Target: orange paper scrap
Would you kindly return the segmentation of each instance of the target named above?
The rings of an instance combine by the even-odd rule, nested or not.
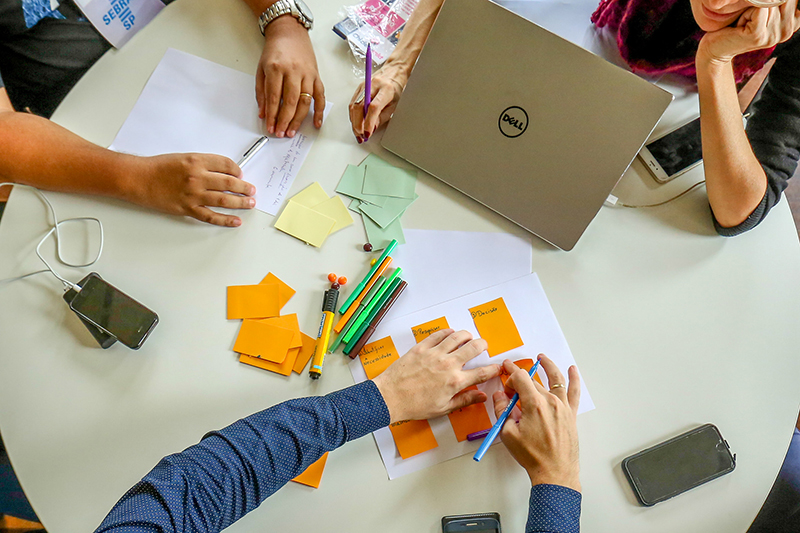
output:
[[[487,341],[489,357],[493,357],[523,345],[521,337],[502,297],[497,299],[469,309],[476,327],[482,338]]]
[[[261,322],[270,324],[279,327],[292,330],[295,334],[291,344],[289,348],[298,348],[302,347],[302,341],[297,314],[282,315],[282,316],[258,320]]]
[[[319,487],[329,452],[325,452],[322,457],[312,464],[302,473],[293,479],[292,481],[316,488],[320,488]]]
[[[278,301],[279,299],[279,307],[281,310],[292,297],[297,292],[272,273],[268,273],[267,276],[258,284],[265,285],[277,285],[279,292]]]
[[[401,458],[406,459],[439,446],[427,420],[414,420],[397,422],[389,426]],[[391,337],[386,337],[364,346],[359,355],[366,374],[369,379],[373,379],[379,375],[395,361],[400,358]]]
[[[435,332],[443,329],[447,329],[450,327],[445,316],[438,318],[412,328],[412,332],[415,338],[417,344]]]
[[[294,338],[295,332],[291,330],[279,327],[256,320],[244,320],[233,348],[235,352],[261,358],[276,363],[283,363]]]
[[[227,319],[233,319],[277,317],[280,312],[278,285],[260,285],[243,285],[227,287]]]
[[[513,361],[518,367],[528,372],[530,371],[534,363],[534,359],[521,359],[516,361]],[[510,375],[504,370],[506,369],[502,368],[500,378],[504,387]],[[544,385],[543,384],[537,372],[533,377],[540,385]]]
[[[435,448],[439,445],[427,420],[408,420],[391,424],[389,428],[392,434],[399,453],[402,459],[406,459]]]
[[[492,428],[492,423],[489,417],[485,403],[478,403],[452,412],[448,416],[457,439],[460,442],[466,440],[469,434]],[[476,386],[471,386],[464,390],[478,390]]]
[[[244,354],[240,354],[239,362],[287,376],[291,373],[293,366],[300,351],[299,347],[288,350],[286,357],[282,363],[276,363]]]
[[[316,343],[317,340],[301,332],[302,348],[301,348],[293,367],[293,371],[299,374],[301,374],[311,358],[314,352]]]

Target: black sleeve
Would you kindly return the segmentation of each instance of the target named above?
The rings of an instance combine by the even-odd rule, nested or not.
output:
[[[777,48],[775,53],[776,61],[769,74],[768,80],[761,97],[753,106],[753,113],[748,122],[746,130],[751,146],[767,177],[767,187],[764,198],[744,222],[734,227],[724,228],[714,219],[715,228],[720,235],[733,236],[752,229],[764,219],[771,208],[777,204],[796,169],[800,155],[800,34],[796,34],[787,42]]]

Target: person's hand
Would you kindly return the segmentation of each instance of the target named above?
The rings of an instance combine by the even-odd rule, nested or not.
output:
[[[371,99],[367,115],[364,117],[364,95],[365,83],[360,83],[351,100],[349,111],[352,128],[354,134],[359,143],[365,142],[380,126],[388,121],[394,112],[408,79],[408,75],[405,68],[387,63],[373,75],[371,82]]]
[[[171,154],[136,159],[142,166],[130,180],[130,189],[123,198],[139,205],[150,207],[169,214],[184,215],[215,225],[235,227],[241,225],[241,219],[235,216],[220,214],[213,211],[208,207],[218,207],[240,209],[252,209],[255,205],[255,187],[241,179],[242,171],[231,159],[219,155],[191,154]]]
[[[473,339],[468,331],[453,332],[450,328],[434,333],[422,341],[373,380],[388,407],[392,423],[405,420],[424,420],[440,416],[472,404],[487,401],[487,394],[477,390],[463,391],[468,387],[485,382],[499,375],[501,370],[499,365],[495,364],[468,370],[463,369],[464,364],[485,351],[488,345],[484,339]]]
[[[576,366],[569,367],[569,385],[566,389],[563,376],[555,364],[544,355],[540,354],[541,365],[546,372],[551,390],[547,391],[537,382],[531,379],[527,372],[508,360],[504,361],[504,369],[511,375],[506,383],[507,391],[497,391],[493,396],[495,412],[497,417],[505,410],[515,390],[519,395],[519,401],[512,411],[500,434],[502,441],[516,461],[526,470],[533,485],[542,484],[562,485],[580,492],[578,441],[576,419],[580,396],[580,381]],[[563,386],[553,388],[557,383]]]
[[[718,63],[729,63],[735,56],[757,50],[770,48],[786,41],[800,28],[800,13],[797,9],[798,0],[789,0],[778,7],[764,8],[751,7],[745,10],[739,18],[735,26],[726,27],[716,31],[706,33],[701,40],[698,50],[698,58]]]
[[[314,103],[314,127],[321,128],[325,106],[324,87],[319,75],[315,56],[308,32],[298,20],[289,14],[277,18],[266,27],[265,34],[265,42],[256,75],[256,97],[259,109],[259,118],[264,119],[267,132],[278,137],[293,137],[308,113],[313,99]]]

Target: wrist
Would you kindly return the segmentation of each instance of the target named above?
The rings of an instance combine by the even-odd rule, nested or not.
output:
[[[732,68],[733,56],[715,54],[711,50],[707,40],[704,37],[701,41],[695,56],[695,63],[698,74],[701,70],[709,72],[721,71],[728,68]]]
[[[300,30],[307,35],[308,31],[300,21],[290,13],[286,13],[274,19],[265,27],[264,32],[265,39],[266,38],[271,35],[275,35],[287,33],[294,33]]]
[[[405,420],[402,410],[400,400],[394,389],[390,385],[385,378],[385,374],[382,374],[373,379],[373,381],[381,395],[386,405],[390,415],[390,423],[394,423],[400,421]]]
[[[581,493],[581,486],[578,472],[560,473],[545,472],[541,470],[533,469],[529,469],[528,472],[532,487],[537,485],[546,484],[563,486]]]
[[[155,162],[153,157],[143,157],[113,152],[114,157],[112,163],[108,167],[111,180],[114,185],[115,197],[122,200],[141,205],[141,200],[145,195],[145,187],[154,171]]]

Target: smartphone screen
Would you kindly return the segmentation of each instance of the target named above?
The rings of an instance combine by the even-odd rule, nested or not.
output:
[[[624,471],[641,502],[645,505],[651,505],[665,500],[708,481],[732,471],[735,467],[735,458],[731,453],[726,441],[722,437],[718,429],[713,424],[706,424],[625,459],[622,464]]]
[[[669,177],[702,160],[702,153],[700,119],[698,118],[661,138],[654,141],[646,146],[652,156]]]
[[[83,318],[113,336],[123,344],[133,349],[138,349],[158,322],[158,318],[156,314],[135,300],[120,291],[99,277],[89,277],[75,296],[70,304],[70,308]]]

